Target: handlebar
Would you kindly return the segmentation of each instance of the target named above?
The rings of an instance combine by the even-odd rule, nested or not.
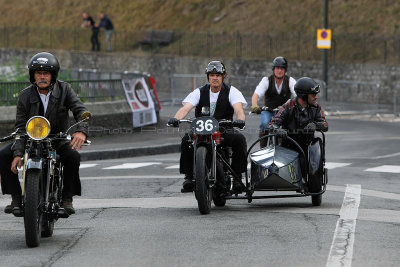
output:
[[[235,121],[222,119],[223,120],[218,121],[218,124],[221,126],[225,125],[226,126],[238,127],[240,129],[238,125],[235,124]],[[182,123],[189,123],[189,124],[193,122],[195,120],[193,119],[181,119],[183,120],[178,120],[179,124]],[[174,125],[170,124],[167,123],[166,126],[170,127],[174,127]],[[243,127],[242,131],[244,129]],[[176,127],[178,127],[177,125]]]
[[[260,111],[270,111],[270,108],[266,106],[262,106],[260,109],[262,110]],[[279,110],[281,107],[281,106],[278,107],[272,110],[272,111],[275,115]],[[257,113],[253,113],[255,112],[251,111],[250,110],[249,115],[254,114],[259,114]]]

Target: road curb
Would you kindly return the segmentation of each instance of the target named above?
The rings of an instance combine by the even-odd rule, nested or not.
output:
[[[146,147],[124,148],[119,149],[115,149],[87,151],[80,151],[81,161],[100,160],[133,157],[144,156],[162,154],[172,153],[176,153],[180,152],[180,144],[167,144],[163,145]]]

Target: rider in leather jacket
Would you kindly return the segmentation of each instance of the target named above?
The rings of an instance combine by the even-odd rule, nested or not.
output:
[[[319,93],[320,87],[314,80],[308,77],[302,77],[296,83],[294,89],[297,95],[295,99],[288,100],[282,107],[276,115],[271,121],[269,125],[269,128],[276,131],[279,136],[284,137],[287,135],[299,143],[305,152],[306,151],[308,143],[313,139],[315,130],[328,131],[328,127],[323,110],[316,101],[318,98],[317,94]],[[289,142],[283,144],[283,145],[290,146]]]
[[[87,110],[75,93],[70,84],[59,80],[57,78],[60,67],[57,59],[53,54],[42,52],[33,56],[28,65],[31,85],[20,92],[17,106],[15,127],[20,135],[25,134],[25,127],[26,123],[31,117],[39,115],[44,117],[50,122],[51,128],[51,134],[54,134],[66,131],[69,125],[69,110],[71,110],[76,121],[80,121],[80,116]],[[64,166],[63,208],[70,214],[75,213],[72,203],[72,197],[75,195],[81,195],[81,185],[79,175],[80,156],[77,151],[81,146],[85,140],[88,133],[88,126],[85,122],[78,125],[73,135],[74,137],[70,144],[62,141],[54,145]],[[5,208],[5,213],[11,213],[13,208],[18,208],[21,204],[21,188],[17,173],[17,166],[21,166],[21,157],[23,156],[25,147],[25,138],[22,136],[12,144],[6,146],[0,150],[0,160],[1,182],[3,194],[11,194],[12,198],[12,203]]]

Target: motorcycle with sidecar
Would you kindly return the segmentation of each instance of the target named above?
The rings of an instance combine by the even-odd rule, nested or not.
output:
[[[215,206],[225,206],[227,199],[247,199],[250,204],[253,199],[270,198],[304,197],[311,196],[312,205],[317,206],[321,205],[322,195],[325,191],[328,180],[328,173],[325,167],[325,136],[323,132],[319,132],[321,136],[313,138],[306,151],[293,139],[287,136],[286,141],[291,143],[295,149],[291,149],[281,146],[278,142],[276,134],[272,133],[258,139],[248,148],[247,157],[250,162],[250,176],[246,170],[245,179],[246,189],[244,195],[235,193],[232,189],[233,179],[236,175],[231,166],[231,148],[224,145],[221,139],[220,127],[224,125],[235,126],[232,121],[222,120],[218,121],[211,117],[204,116],[191,120],[180,120],[179,123],[185,122],[190,124],[194,157],[194,173],[195,187],[194,191],[200,213],[205,214],[210,213],[212,201]],[[268,139],[267,146],[259,150],[252,151],[253,147],[264,139]],[[286,193],[278,194],[267,193],[276,191]],[[287,194],[291,191],[296,193]]]

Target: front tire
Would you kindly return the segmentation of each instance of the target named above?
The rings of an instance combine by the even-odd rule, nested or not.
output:
[[[28,247],[36,247],[40,245],[40,238],[42,218],[41,202],[40,187],[41,170],[27,170],[26,174],[25,195],[24,215],[24,219],[25,233],[26,243]]]
[[[212,195],[212,190],[209,186],[208,178],[210,174],[210,165],[209,154],[206,147],[198,147],[196,151],[195,174],[196,185],[195,186],[195,193],[198,204],[198,207],[201,214],[210,214]]]

